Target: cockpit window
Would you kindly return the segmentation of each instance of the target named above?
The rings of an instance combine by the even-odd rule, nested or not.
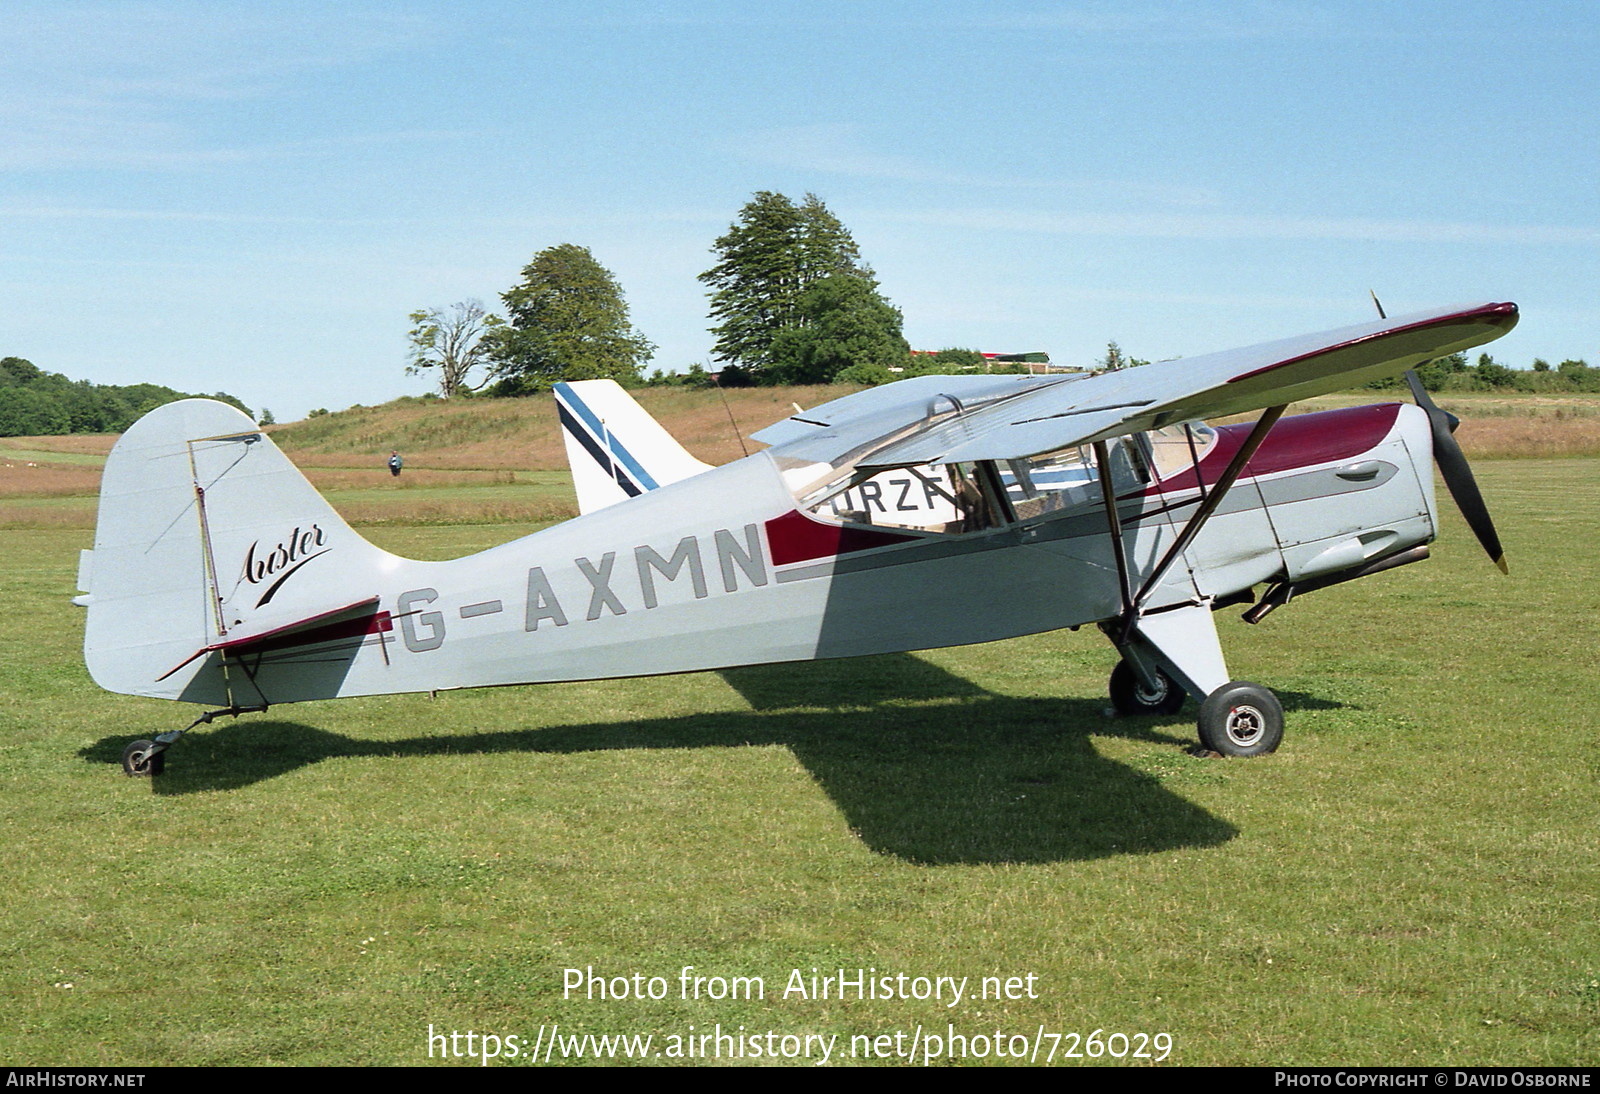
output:
[[[1001,522],[999,510],[977,467],[971,463],[899,468],[875,473],[845,474],[798,498],[801,508],[818,518],[856,524],[944,533],[975,531]]]
[[[1158,479],[1166,479],[1191,468],[1206,456],[1216,442],[1216,430],[1200,422],[1188,422],[1166,426],[1146,434],[1150,448],[1155,474]]]
[[[970,411],[1002,396],[966,403],[943,393],[930,399],[923,418],[858,447],[832,463],[806,463],[779,458],[779,470],[802,510],[822,520],[940,533],[969,532],[1005,522],[1003,489],[984,464],[944,464],[858,471],[858,465],[891,444],[917,432]]]
[[[1100,505],[1103,501],[1098,469],[1091,445],[1066,448],[1024,459],[1007,461],[1002,472],[1017,520],[1025,520],[1050,512],[1090,505]],[[1119,494],[1138,487],[1148,480],[1142,454],[1128,437],[1107,443],[1113,487]]]
[[[947,534],[974,532],[1059,511],[1104,504],[1092,446],[1073,446],[1022,459],[867,470],[856,469],[873,454],[930,423],[970,410],[946,395],[931,401],[926,419],[858,448],[833,464],[779,459],[780,472],[801,509],[816,518],[832,522]],[[1202,456],[1214,441],[1214,433],[1203,425],[1190,428],[1180,425],[1143,435],[1119,438],[1107,443],[1113,487],[1119,495],[1138,490],[1157,476],[1188,467],[1192,462],[1191,449]]]
[[[1090,451],[1081,447],[1073,447],[1028,458],[1007,461],[1007,491],[1018,519],[1023,520],[1099,497],[1098,476]]]

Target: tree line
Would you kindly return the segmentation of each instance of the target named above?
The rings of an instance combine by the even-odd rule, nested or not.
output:
[[[105,385],[73,380],[59,373],[46,372],[24,358],[11,356],[0,359],[0,436],[31,436],[79,433],[116,433],[124,430],[147,411],[167,403],[195,396],[157,384]],[[231,404],[249,415],[249,409],[236,398],[223,392],[208,397]]]
[[[698,277],[708,288],[720,381],[726,385],[885,382],[901,371],[953,371],[983,362],[982,354],[956,350],[913,358],[902,332],[903,316],[885,297],[850,232],[814,193],[797,202],[777,192],[756,193],[712,248],[717,261]],[[476,300],[413,312],[407,371],[435,376],[443,396],[479,391],[491,395],[518,395],[543,390],[561,380],[612,378],[629,385],[644,382],[643,369],[656,347],[632,326],[620,284],[585,247],[565,243],[539,252],[513,288],[500,295],[507,315],[491,314]],[[707,383],[710,371],[697,364],[686,374],[654,374],[654,383]],[[482,378],[474,385],[470,376],[481,367]]]
[[[1432,392],[1487,391],[1563,394],[1600,392],[1600,368],[1591,366],[1581,359],[1567,359],[1553,367],[1543,359],[1534,359],[1530,369],[1516,369],[1498,362],[1488,353],[1480,353],[1475,363],[1469,363],[1467,353],[1457,353],[1422,364],[1415,370],[1424,387]],[[1368,386],[1380,390],[1403,386],[1403,381],[1397,378],[1375,382]]]
[[[711,249],[716,261],[698,279],[707,287],[716,373],[697,362],[685,372],[642,374],[656,347],[632,326],[620,284],[586,248],[570,243],[543,249],[522,272],[522,281],[500,296],[507,315],[492,314],[477,300],[413,312],[408,372],[433,375],[445,397],[479,391],[500,396],[538,392],[561,380],[611,378],[623,383],[743,386],[757,384],[883,383],[902,376],[973,371],[1026,371],[1029,355],[998,361],[964,348],[913,354],[903,335],[903,314],[885,296],[849,230],[814,193],[797,202],[778,192],[756,192]],[[1428,390],[1512,390],[1555,393],[1600,391],[1600,370],[1572,358],[1553,367],[1539,359],[1528,370],[1508,368],[1484,353],[1474,364],[1458,353],[1417,369]],[[1112,342],[1094,368],[1117,369],[1145,365]]]

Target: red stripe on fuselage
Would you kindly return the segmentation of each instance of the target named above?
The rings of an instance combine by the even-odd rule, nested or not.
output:
[[[1376,447],[1392,429],[1401,405],[1390,403],[1318,412],[1279,419],[1245,467],[1241,476],[1250,477],[1351,459]],[[1253,422],[1217,428],[1217,441],[1200,462],[1201,477],[1208,486],[1216,482],[1251,431]],[[1195,469],[1189,468],[1161,482],[1158,489],[1169,491],[1195,488]],[[1154,485],[1147,493],[1158,492]]]
[[[766,522],[765,526],[773,564],[777,566],[835,556],[908,541],[918,537],[846,527],[812,519],[796,509]]]

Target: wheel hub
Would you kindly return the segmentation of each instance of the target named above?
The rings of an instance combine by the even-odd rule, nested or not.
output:
[[[122,765],[126,775],[137,778],[150,777],[161,773],[163,768],[162,757],[163,749],[151,740],[139,740],[128,745],[123,752]]]
[[[1140,702],[1147,706],[1153,707],[1157,706],[1164,701],[1170,691],[1163,680],[1154,688],[1148,688],[1141,684],[1135,687],[1136,695]]]
[[[1226,720],[1225,731],[1229,739],[1241,747],[1246,747],[1254,743],[1263,731],[1265,720],[1260,710],[1251,705],[1239,705],[1231,709]]]

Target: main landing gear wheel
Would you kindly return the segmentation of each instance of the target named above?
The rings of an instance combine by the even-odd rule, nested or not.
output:
[[[143,739],[132,742],[124,750],[122,756],[122,764],[125,774],[131,777],[150,777],[161,774],[164,769],[164,749],[151,740]]]
[[[1109,678],[1109,694],[1115,709],[1124,715],[1174,714],[1181,708],[1186,698],[1185,691],[1161,670],[1155,670],[1158,686],[1153,690],[1143,685],[1130,665],[1125,661],[1119,661]]]
[[[1248,682],[1234,681],[1219,687],[1209,695],[1201,706],[1198,722],[1199,737],[1203,746],[1224,756],[1249,757],[1272,753],[1282,741],[1283,715],[1281,704],[1270,690]]]

